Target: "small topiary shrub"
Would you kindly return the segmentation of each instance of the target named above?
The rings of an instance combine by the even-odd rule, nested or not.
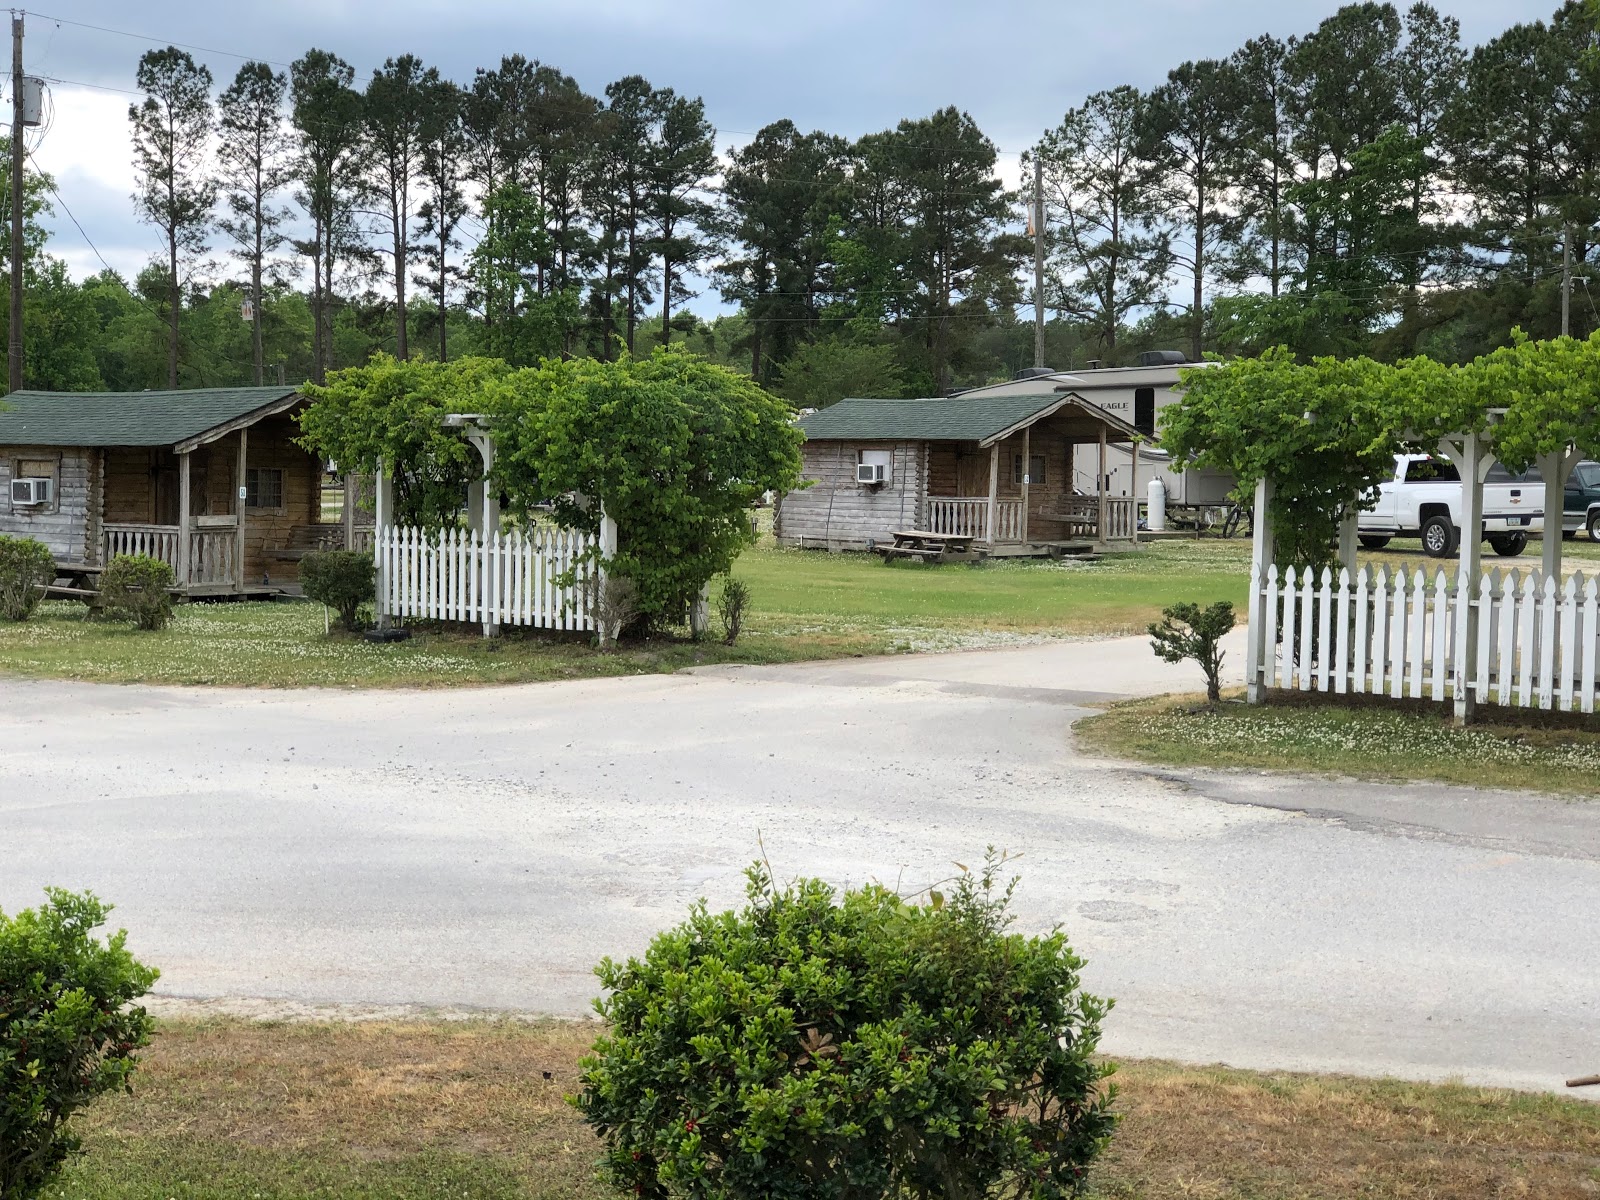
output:
[[[7,620],[21,621],[31,617],[42,597],[41,588],[51,582],[55,575],[54,561],[47,546],[35,539],[0,535],[0,616]]]
[[[1218,643],[1235,627],[1235,615],[1231,602],[1221,601],[1203,610],[1193,603],[1182,603],[1163,609],[1163,622],[1150,624],[1147,631],[1152,638],[1152,649],[1157,656],[1168,662],[1176,663],[1189,659],[1196,660],[1206,679],[1208,704],[1220,703],[1220,671],[1225,656]]]
[[[375,570],[372,554],[360,552],[333,550],[307,553],[300,562],[300,582],[306,596],[338,612],[341,627],[352,632],[360,627],[360,608],[375,598]]]
[[[139,630],[161,630],[168,624],[173,610],[173,600],[169,590],[174,585],[174,574],[170,564],[147,555],[127,555],[114,557],[102,575],[100,591],[105,613],[116,619],[131,620]]]
[[[1108,1143],[1114,1128],[1112,1066],[1093,1061],[1107,1002],[1079,990],[1081,964],[1059,931],[1039,938],[1008,932],[1011,889],[994,890],[999,861],[992,856],[981,875],[962,871],[948,899],[934,890],[916,904],[876,884],[838,894],[821,880],[803,880],[780,890],[760,865],[749,870],[748,905],[740,912],[711,913],[700,903],[685,924],[658,935],[642,959],[603,962],[596,971],[609,993],[596,1007],[609,1026],[584,1063],[577,1105],[604,1140],[603,1172],[620,1192],[654,1198],[833,1200],[953,1197],[1067,1197],[1082,1194],[1089,1165]]]
[[[730,575],[724,581],[718,600],[718,612],[725,631],[725,644],[733,645],[741,630],[745,612],[748,606],[750,594],[748,584]]]
[[[136,1051],[147,1045],[152,1020],[142,1007],[128,1007],[147,992],[160,973],[137,962],[125,948],[125,930],[101,942],[92,935],[111,909],[91,895],[47,888],[49,903],[36,910],[24,910],[9,918],[0,911],[0,1200],[29,1200],[43,1196],[68,1159],[81,1149],[70,1118],[103,1093],[131,1090],[130,1080],[138,1061]]]

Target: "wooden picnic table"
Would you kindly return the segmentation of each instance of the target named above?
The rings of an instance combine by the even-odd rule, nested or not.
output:
[[[899,530],[892,533],[894,540],[892,544],[874,546],[874,550],[883,556],[886,563],[898,558],[912,558],[927,562],[939,562],[953,556],[970,557],[974,536],[966,534],[946,534],[923,530]]]

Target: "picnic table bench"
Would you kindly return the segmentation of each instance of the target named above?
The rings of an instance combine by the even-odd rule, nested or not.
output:
[[[965,534],[945,534],[922,530],[900,530],[893,532],[894,543],[874,546],[873,550],[883,556],[885,563],[904,558],[937,563],[953,558],[971,558],[974,536]]]

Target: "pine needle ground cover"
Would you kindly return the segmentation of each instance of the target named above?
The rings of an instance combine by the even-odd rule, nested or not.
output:
[[[578,1063],[598,1028],[594,1023],[459,1022],[274,1024],[227,1020],[162,1022],[131,1095],[109,1099],[85,1118],[86,1154],[55,1189],[61,1200],[275,1200],[598,1199],[608,1195],[593,1178],[600,1145],[564,1098],[577,1089]],[[1121,1200],[1388,1197],[1477,1200],[1488,1196],[1589,1197],[1600,1182],[1600,1107],[1564,1097],[1476,1088],[1131,1061],[1119,1069],[1121,1128],[1091,1176],[1091,1196]]]
[[[167,630],[142,633],[121,622],[86,620],[81,604],[48,601],[27,622],[0,622],[0,674],[112,682],[284,686],[453,686],[663,672],[718,662],[770,663],[858,655],[1019,644],[1052,637],[1138,633],[1164,606],[1182,600],[1245,599],[1249,546],[1243,541],[1170,542],[1093,564],[1028,561],[988,565],[886,566],[872,555],[779,550],[769,542],[742,556],[733,573],[749,586],[750,600],[739,639],[723,646],[719,627],[700,643],[669,637],[625,646],[615,653],[596,653],[585,640],[510,630],[491,642],[471,628],[419,628],[410,642],[374,646],[354,636],[324,633],[324,608],[310,603],[187,604],[179,606]]]
[[[1585,796],[1600,794],[1600,723],[1570,714],[1547,714],[1526,710],[1480,709],[1480,722],[1464,728],[1454,726],[1448,707],[1379,698],[1338,701],[1285,692],[1266,705],[1250,706],[1233,700],[1208,710],[1201,695],[1129,701],[1079,722],[1073,729],[1081,749],[1155,764],[1198,767],[1251,768],[1388,781],[1425,780],[1479,787]]]

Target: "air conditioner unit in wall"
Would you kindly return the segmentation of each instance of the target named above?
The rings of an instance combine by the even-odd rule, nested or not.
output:
[[[880,484],[886,482],[888,475],[887,465],[882,463],[858,463],[857,468],[857,482],[867,484]]]
[[[34,506],[47,504],[52,500],[53,480],[43,477],[24,477],[11,480],[10,497],[13,506]]]

